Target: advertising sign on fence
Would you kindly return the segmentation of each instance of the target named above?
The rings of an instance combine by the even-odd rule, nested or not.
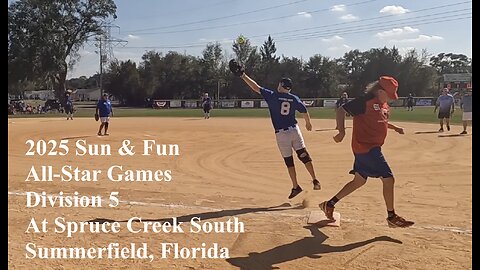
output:
[[[417,99],[415,104],[417,105],[415,106],[432,106],[433,104],[433,103],[432,99]]]
[[[188,108],[197,108],[197,102],[195,101],[185,101],[185,107]]]
[[[183,101],[179,100],[171,100],[170,103],[170,107],[173,108],[177,108],[181,107],[181,102]]]
[[[235,102],[233,101],[221,101],[221,107],[224,108],[234,108],[235,106]]]
[[[248,100],[246,101],[241,101],[241,108],[253,108],[254,106],[254,101]]]
[[[326,107],[330,107],[332,108],[336,106],[336,100],[330,100],[326,99],[324,100],[323,101],[323,106]]]
[[[315,100],[304,100],[303,102],[306,107],[311,107],[315,105]]]

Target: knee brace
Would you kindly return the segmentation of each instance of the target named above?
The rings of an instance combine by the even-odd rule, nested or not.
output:
[[[307,149],[303,148],[299,150],[296,150],[297,156],[301,161],[305,164],[312,161],[312,160],[309,154],[306,150]]]
[[[293,167],[294,167],[294,163],[293,156],[288,156],[290,157],[284,157],[285,164],[288,168]]]

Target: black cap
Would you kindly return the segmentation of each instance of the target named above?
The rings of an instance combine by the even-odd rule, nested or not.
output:
[[[289,78],[282,78],[280,82],[281,86],[286,89],[289,89],[289,91],[292,87],[292,80]]]

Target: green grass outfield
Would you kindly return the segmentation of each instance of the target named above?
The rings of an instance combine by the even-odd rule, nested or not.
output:
[[[139,108],[131,108],[119,107],[114,109],[114,117],[203,117],[203,111],[200,109],[161,109]],[[433,107],[417,107],[412,111],[408,111],[404,108],[391,108],[390,121],[407,122],[432,123],[438,123],[437,115],[433,113]],[[210,112],[212,117],[269,117],[269,111],[265,108],[260,109],[214,109]],[[317,119],[335,119],[334,109],[330,108],[309,108],[309,112],[312,118]],[[64,117],[66,114],[53,113],[52,112],[45,114],[18,114],[8,117],[11,118],[47,117]],[[94,112],[94,108],[79,108],[73,117],[89,117],[93,118]],[[461,118],[462,110],[457,108],[451,120],[452,123],[461,124]],[[299,114],[297,117],[301,117]]]

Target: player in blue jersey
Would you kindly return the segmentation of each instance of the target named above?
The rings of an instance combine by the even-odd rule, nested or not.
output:
[[[444,119],[445,119],[447,130],[450,131],[450,117],[454,112],[455,107],[453,106],[455,105],[454,98],[450,93],[449,95],[449,89],[445,87],[442,91],[442,95],[440,95],[437,99],[436,104],[434,109],[434,113],[436,112],[437,108],[439,108],[438,117],[440,125],[439,133],[444,131],[443,127]]]
[[[102,129],[105,128],[104,135],[109,136],[108,132],[109,122],[110,116],[113,116],[113,111],[111,102],[108,97],[108,94],[104,93],[101,99],[98,101],[96,109],[96,113],[99,117],[101,122],[98,133],[96,133],[100,136],[102,136]]]
[[[67,120],[71,119],[72,121],[73,119],[73,110],[74,110],[72,97],[71,97],[70,93],[67,93],[65,96],[65,102],[64,106],[65,112],[67,115]]]
[[[205,119],[209,119],[210,117],[210,111],[212,107],[211,100],[211,99],[208,95],[208,93],[204,93],[204,95],[202,99],[202,105],[204,113],[204,117]]]
[[[316,178],[312,160],[306,149],[302,134],[295,118],[295,111],[302,113],[306,123],[306,129],[311,132],[312,126],[307,109],[299,97],[290,93],[292,86],[292,80],[288,78],[282,78],[279,83],[276,91],[267,89],[258,85],[257,83],[243,72],[240,76],[249,87],[255,92],[262,95],[268,105],[272,122],[274,127],[277,143],[286,165],[293,185],[291,192],[288,198],[291,199],[303,191],[298,183],[294,164],[293,153],[294,149],[299,160],[303,162],[311,176],[314,190],[321,190],[320,182]]]

